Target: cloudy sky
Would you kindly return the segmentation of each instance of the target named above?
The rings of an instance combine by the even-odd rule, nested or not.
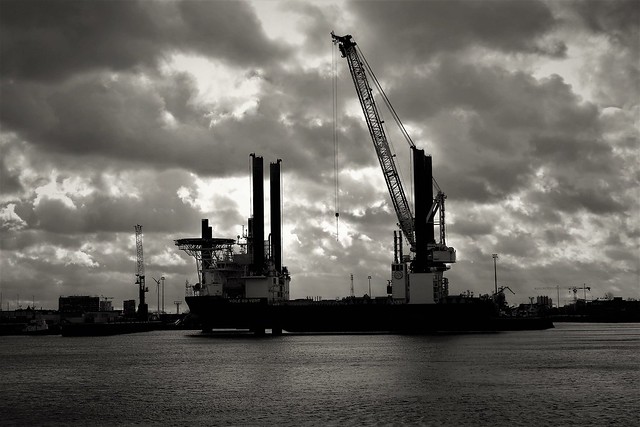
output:
[[[292,297],[348,295],[352,273],[356,294],[365,294],[370,274],[374,295],[382,295],[388,278],[396,220],[344,59],[338,58],[337,130],[340,222],[336,225],[331,30],[354,37],[417,145],[433,155],[435,177],[447,196],[448,244],[457,249],[459,262],[448,272],[451,292],[489,293],[493,288],[493,253],[498,253],[498,283],[512,288],[511,303],[526,302],[529,296],[557,293],[534,288],[561,286],[561,302],[571,299],[570,286],[591,286],[590,296],[640,297],[640,133],[639,42],[640,4],[636,1],[227,1],[0,1],[0,203],[1,233],[0,283],[4,309],[20,303],[56,308],[59,295],[89,294],[113,297],[117,308],[126,299],[137,298],[134,224],[143,224],[149,307],[156,310],[155,278],[166,277],[165,307],[175,311],[174,300],[183,300],[185,280],[197,282],[194,261],[175,247],[173,239],[199,236],[200,220],[208,217],[217,237],[236,237],[250,214],[249,155],[255,152],[269,162],[282,158],[284,195],[284,262],[292,273]],[[390,125],[388,132],[410,193],[408,145]]]

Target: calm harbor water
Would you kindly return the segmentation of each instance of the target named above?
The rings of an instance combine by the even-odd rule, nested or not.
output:
[[[558,323],[554,330],[435,336],[358,335],[319,336],[287,335],[280,337],[223,336],[201,337],[197,331],[164,331],[108,337],[82,337],[78,338],[9,336],[0,337],[0,425],[339,425],[384,424],[523,426],[560,425],[639,425],[640,391],[640,324],[590,324]]]

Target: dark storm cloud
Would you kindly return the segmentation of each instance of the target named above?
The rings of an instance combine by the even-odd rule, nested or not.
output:
[[[399,108],[408,112],[409,121],[428,122],[437,151],[436,175],[455,197],[478,201],[504,198],[508,194],[528,189],[537,183],[545,184],[535,173],[541,168],[547,169],[547,176],[541,179],[558,183],[558,201],[563,198],[561,209],[586,208],[599,214],[606,205],[610,211],[620,210],[621,206],[612,193],[603,190],[602,180],[606,178],[610,182],[612,176],[622,184],[623,178],[614,173],[624,167],[624,158],[612,151],[610,142],[603,139],[604,122],[596,105],[582,100],[558,75],[539,80],[520,72],[509,72],[496,67],[474,66],[463,59],[446,58],[425,75],[413,76],[417,90],[411,90],[411,85],[402,86],[391,94],[401,100]]]
[[[289,1],[282,8],[298,14],[301,18],[296,24],[296,28],[303,39],[304,51],[322,53],[329,52],[331,45],[329,31],[331,31],[340,17],[341,11],[333,6],[327,5],[318,6],[294,1]]]
[[[236,172],[244,159],[234,162],[214,153],[234,151],[238,139],[224,137],[225,132],[210,128],[210,116],[231,111],[234,107],[230,100],[219,99],[208,105],[197,104],[194,99],[196,92],[194,78],[185,73],[159,74],[155,69],[173,53],[198,53],[226,63],[240,73],[250,73],[254,65],[265,67],[286,57],[286,51],[276,43],[268,41],[252,9],[245,2],[130,2],[30,1],[22,2],[4,1],[2,5],[0,91],[3,101],[0,105],[0,121],[4,129],[39,147],[40,151],[82,158],[91,163],[95,157],[117,160],[122,166],[131,162],[146,163],[158,169],[175,165],[205,174],[227,175]],[[271,124],[277,117],[269,117]]]
[[[207,175],[225,176],[244,172],[247,153],[258,152],[268,158],[287,157],[288,167],[306,170],[319,166],[330,170],[333,155],[332,130],[326,106],[331,104],[328,78],[320,76],[316,69],[306,72],[296,69],[292,71],[272,70],[273,77],[263,80],[256,110],[239,117],[223,114],[233,108],[232,101],[221,99],[205,105],[195,103],[196,91],[194,79],[185,73],[171,74],[151,80],[141,75],[122,74],[115,78],[107,75],[89,73],[57,85],[47,85],[31,82],[2,82],[3,97],[11,102],[0,103],[0,115],[3,125],[45,152],[83,158],[89,161],[94,156],[116,160],[123,164],[135,162],[154,168],[179,167]],[[344,158],[357,164],[374,161],[373,151],[367,151],[365,156],[354,154],[363,147],[368,147],[367,134],[360,132],[361,143],[353,143],[350,133],[344,137]],[[363,128],[360,122],[346,117],[342,124],[349,131]],[[210,114],[223,116],[211,125]],[[299,99],[313,99],[318,102],[299,104]],[[283,124],[282,117],[291,124]],[[174,119],[167,119],[169,113]]]
[[[46,151],[63,152],[79,156],[91,154],[132,160],[155,157],[156,163],[179,162],[185,146],[198,144],[210,138],[205,126],[189,126],[178,136],[176,131],[163,127],[164,95],[140,82],[141,77],[124,77],[113,80],[101,75],[87,75],[58,86],[46,86],[35,83],[4,83],[2,88],[3,96],[14,102],[3,102],[0,112],[4,125]],[[174,89],[167,93],[172,108],[180,113],[176,104],[176,91],[189,89],[189,85],[179,77],[175,82]]]
[[[398,61],[410,59],[420,61],[442,52],[459,51],[476,45],[509,53],[525,52],[555,56],[563,56],[567,47],[560,41],[544,41],[544,36],[558,23],[544,2],[536,1],[500,1],[494,0],[479,2],[465,0],[455,1],[436,0],[432,1],[397,2],[393,1],[353,1],[348,4],[357,18],[355,27],[351,30],[356,36],[364,41],[370,41],[372,55],[386,57],[385,63],[390,67]],[[373,45],[375,49],[378,54],[373,54]]]
[[[74,0],[58,1],[29,0],[25,1],[3,0],[0,5],[0,54],[1,58],[0,73],[5,79],[54,80],[67,78],[71,74],[99,69],[122,71],[140,66],[155,67],[162,58],[173,51],[194,52],[217,57],[238,65],[262,64],[282,57],[284,50],[267,40],[253,11],[246,3],[229,1],[213,2],[188,1],[184,2],[102,1],[91,2]]]
[[[236,158],[227,158],[224,164],[214,169],[221,174],[241,169],[247,152],[256,151],[267,159],[282,158],[287,171],[296,171],[312,179],[319,179],[323,175],[330,175],[333,171],[334,146],[332,141],[333,125],[330,114],[331,96],[331,79],[315,68],[307,71],[297,67],[290,70],[277,68],[271,70],[265,79],[256,110],[241,117],[226,117],[212,127],[212,148],[219,150],[226,147]],[[341,116],[339,121],[340,131],[339,151],[342,168],[375,164],[376,160],[367,131],[360,117]],[[345,90],[354,90],[345,84]],[[238,152],[243,146],[246,152]]]
[[[613,38],[617,42],[630,47],[637,47],[640,42],[638,38],[640,28],[637,26],[640,19],[640,4],[634,0],[620,0],[612,1],[590,0],[582,0],[578,1],[568,2],[576,13],[581,17],[585,25],[593,32],[605,34]]]
[[[530,259],[534,259],[539,258],[542,254],[542,250],[538,246],[538,241],[533,233],[521,231],[517,231],[513,232],[510,232],[505,235],[499,235],[496,247],[499,248],[501,253],[507,253],[510,257]]]
[[[0,158],[0,194],[9,194],[21,192],[23,188],[19,180],[19,177],[17,173],[9,171],[7,167],[7,161],[5,156],[4,158],[4,154],[0,151],[3,155],[1,160]]]
[[[557,5],[568,15],[576,18],[575,24],[578,31],[585,28],[595,37],[605,37],[611,45],[601,56],[595,59],[588,69],[582,71],[583,79],[590,81],[596,80],[600,82],[594,89],[595,93],[603,103],[614,106],[637,105],[637,101],[640,97],[640,47],[640,3],[634,0],[603,1],[593,0],[560,2]]]
[[[491,235],[494,231],[493,221],[489,221],[476,213],[468,213],[464,217],[457,219],[453,225],[450,225],[449,230],[459,235],[476,238],[482,238]]]

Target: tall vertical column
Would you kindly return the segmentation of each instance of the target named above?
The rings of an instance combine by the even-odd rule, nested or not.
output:
[[[426,164],[425,159],[424,150],[413,148],[414,182],[414,189],[415,217],[414,221],[415,243],[415,255],[412,266],[413,273],[421,273],[426,271],[427,257],[427,243],[428,239],[427,222],[428,210],[426,202],[428,198],[427,186],[431,190],[431,177],[426,183],[425,168]]]
[[[396,230],[394,230],[394,260],[394,264],[398,264],[399,262],[399,258],[398,253],[399,255],[398,241],[397,234],[398,234]]]
[[[262,274],[264,267],[264,183],[263,158],[252,153],[253,193],[253,236],[252,240],[253,252],[253,271],[257,274]]]
[[[424,272],[428,271],[428,245],[435,244],[434,223],[434,217],[429,214],[434,200],[433,195],[432,172],[432,157],[424,154],[424,150],[413,148],[414,177],[415,226],[416,254],[414,259],[413,272]]]
[[[281,272],[282,260],[282,241],[281,218],[281,176],[280,167],[281,159],[277,159],[277,161],[270,163],[270,205],[271,227],[271,251],[275,268],[277,272]]]
[[[424,155],[424,161],[425,165],[423,183],[425,191],[425,200],[424,200],[426,212],[429,213],[434,202],[433,187],[432,158],[430,155]],[[426,237],[427,244],[435,244],[435,232],[434,215],[429,215],[427,218],[427,225],[425,237]]]
[[[208,224],[208,219],[201,219],[201,239],[212,239],[212,228]],[[210,250],[202,250],[202,269],[206,269],[210,267],[212,260],[212,254]]]

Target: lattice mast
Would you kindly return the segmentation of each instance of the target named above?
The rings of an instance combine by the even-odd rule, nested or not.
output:
[[[138,316],[141,318],[147,318],[148,310],[145,300],[145,293],[148,292],[148,288],[145,283],[145,276],[142,233],[142,226],[138,224],[135,226],[136,246],[137,263],[136,276],[136,283],[139,287],[139,297]]]

